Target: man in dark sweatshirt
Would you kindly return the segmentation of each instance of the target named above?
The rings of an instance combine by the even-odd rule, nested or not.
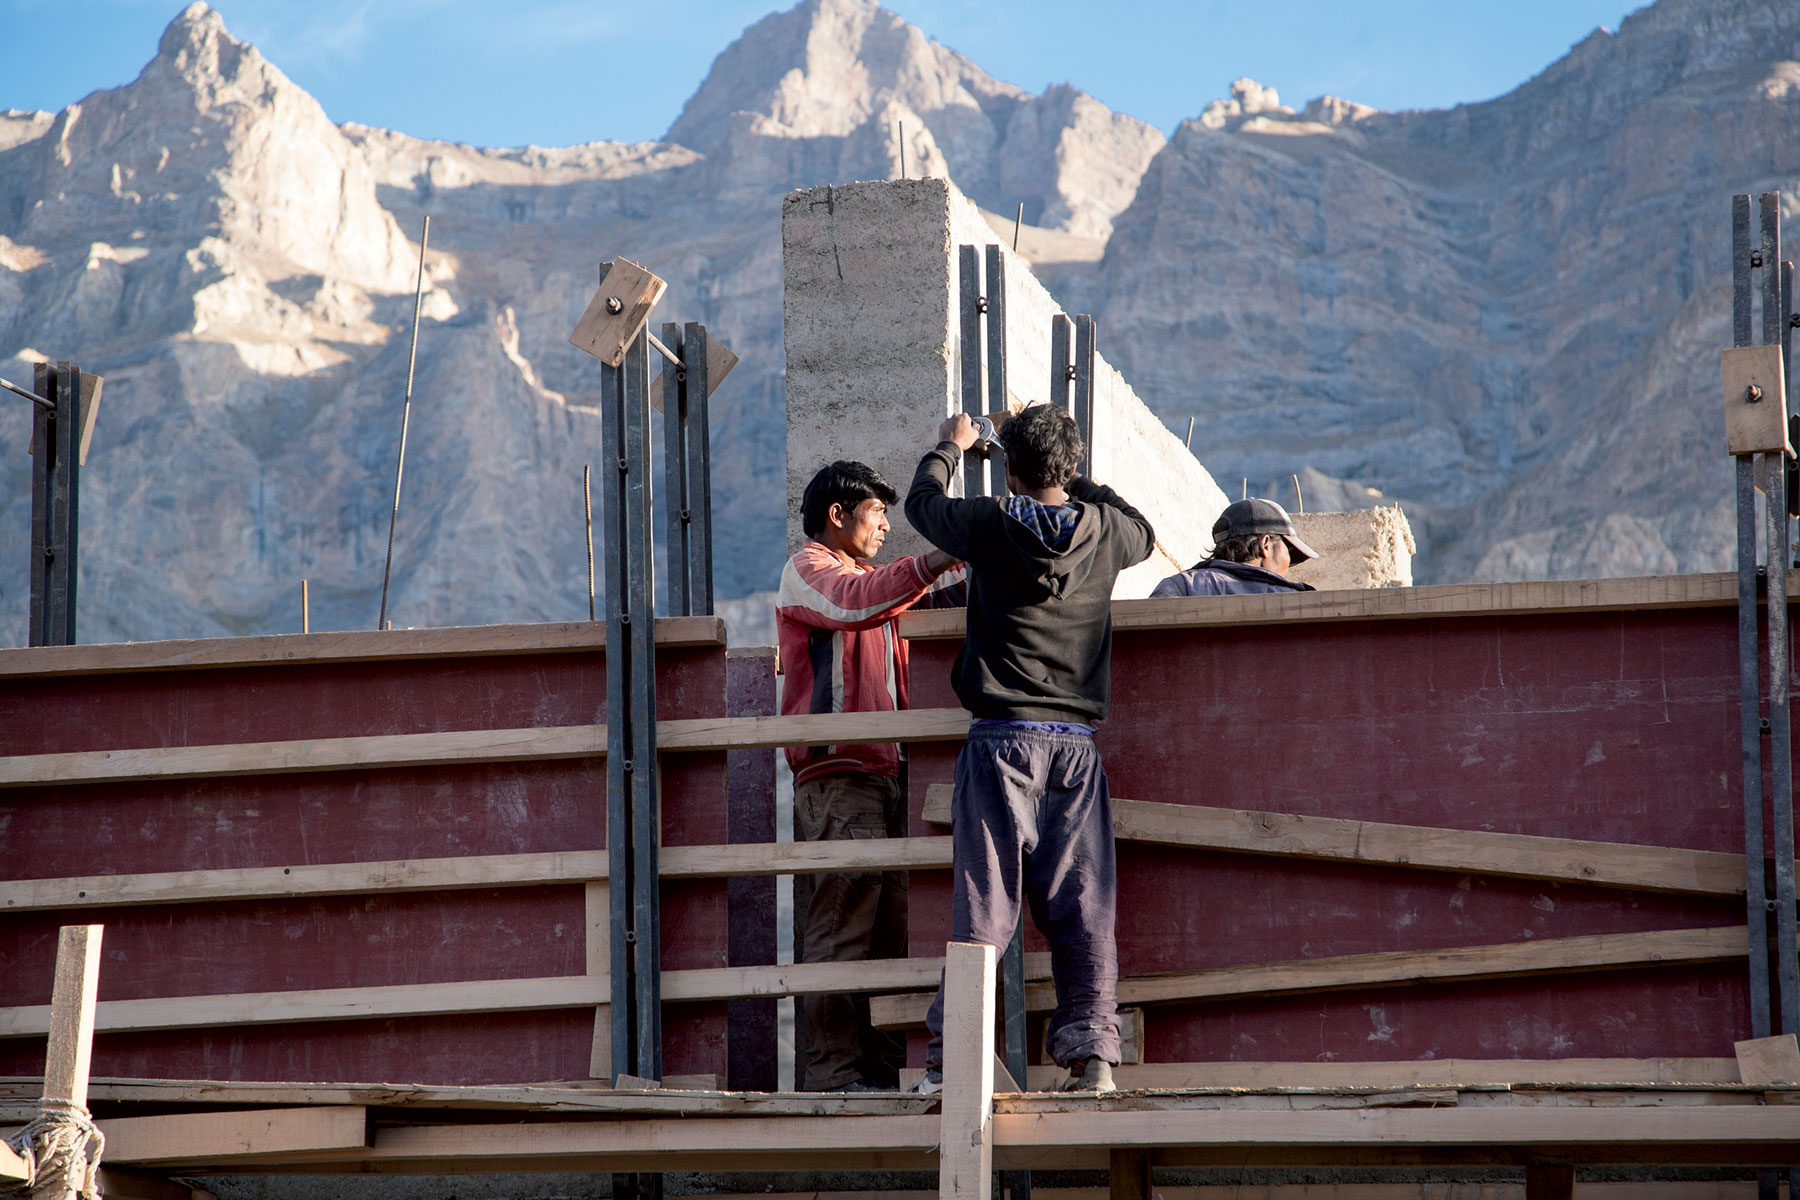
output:
[[[1091,733],[1107,713],[1111,638],[1110,602],[1115,578],[1151,554],[1155,536],[1148,521],[1108,487],[1074,474],[1084,453],[1078,429],[1067,412],[1048,404],[1027,408],[1007,422],[1000,435],[1010,497],[953,499],[946,492],[965,452],[978,438],[967,415],[951,416],[938,429],[939,443],[918,466],[904,507],[909,522],[940,550],[968,562],[969,588],[965,643],[953,667],[953,686],[973,718],[966,745],[957,758],[953,807],[952,939],[1007,947],[1018,925],[1022,895],[1050,943],[1057,1004],[1047,1030],[1054,1061],[1071,1071],[1063,1090],[1113,1090],[1111,1067],[1121,1056],[1116,1004],[1116,871],[1108,781]],[[931,1034],[923,1092],[942,1087],[942,985],[926,1019]]]

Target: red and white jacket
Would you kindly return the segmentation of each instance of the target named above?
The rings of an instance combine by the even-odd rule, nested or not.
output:
[[[964,579],[962,567],[939,578],[918,555],[874,567],[844,559],[820,543],[809,541],[785,564],[776,601],[776,629],[783,674],[781,712],[785,715],[820,713],[893,711],[907,707],[908,652],[893,619],[942,587]],[[900,755],[896,744],[790,746],[785,752],[797,784],[819,776],[853,771],[897,776]]]

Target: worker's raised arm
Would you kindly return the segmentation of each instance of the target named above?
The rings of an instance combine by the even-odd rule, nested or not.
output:
[[[1120,535],[1131,549],[1126,561],[1128,567],[1147,560],[1155,548],[1155,532],[1150,522],[1114,490],[1085,476],[1077,475],[1070,479],[1064,488],[1071,499],[1112,509],[1118,518]]]
[[[854,630],[876,627],[916,604],[951,563],[946,557],[931,555],[912,556],[866,570],[858,570],[821,546],[810,544],[790,558],[782,573],[776,604],[779,615],[803,625],[827,629]]]
[[[963,453],[976,442],[976,427],[967,415],[959,413],[944,420],[938,431],[939,443],[919,463],[905,501],[905,514],[910,524],[933,545],[958,559],[967,559],[970,550],[968,523],[955,521],[953,514],[956,507],[967,502],[954,499],[948,495],[948,484],[960,464]]]

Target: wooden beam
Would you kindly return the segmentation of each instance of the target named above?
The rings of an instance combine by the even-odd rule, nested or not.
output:
[[[1748,936],[1744,926],[1718,927],[1546,939],[1437,950],[1386,952],[1224,967],[1121,978],[1116,992],[1119,1004],[1209,1000],[1319,992],[1360,988],[1582,972],[1653,965],[1667,966],[1731,960],[1748,955]],[[871,1002],[871,1020],[879,1028],[906,1028],[921,1023],[930,995],[876,997]],[[1035,1012],[1054,1008],[1054,991],[1048,984],[1034,983],[1026,987],[1026,1007]]]
[[[82,751],[0,758],[0,787],[300,773],[335,770],[605,757],[606,733],[602,724],[503,730],[484,730],[118,750]],[[848,713],[777,717],[701,718],[658,722],[658,750],[697,752],[841,742],[961,740],[967,733],[968,714],[960,709],[925,709],[891,713]]]
[[[606,882],[589,882],[584,890],[585,947],[585,974],[591,979],[610,978],[611,922],[609,887]],[[612,1079],[614,1074],[611,1041],[610,1002],[595,1006],[590,1046],[589,1077],[593,1079]]]
[[[1449,585],[1236,596],[1114,600],[1111,614],[1115,631],[1227,627],[1297,622],[1415,619],[1442,617],[1529,615],[1574,612],[1598,612],[1730,606],[1736,602],[1736,576],[1720,573],[1609,579]],[[908,639],[960,638],[964,631],[964,609],[912,611],[899,617],[899,632]],[[1800,594],[1800,583],[1790,583],[1790,599]]]
[[[43,1099],[86,1108],[94,1029],[103,927],[98,925],[62,926],[59,935],[49,1019]]]
[[[1253,854],[1571,882],[1682,894],[1742,896],[1745,884],[1742,854],[1454,829],[1113,798],[1115,835],[1122,840]],[[938,783],[929,787],[922,817],[930,823],[949,823],[952,786]]]
[[[1123,1089],[1214,1090],[1438,1088],[1653,1085],[1730,1085],[1738,1082],[1737,1060],[1725,1058],[1584,1059],[1490,1060],[1449,1059],[1388,1062],[1242,1062],[1152,1063],[1115,1067],[1116,1082]],[[1063,1067],[1030,1066],[1028,1088],[1045,1092],[1067,1075]]]
[[[1110,1154],[1109,1175],[1109,1200],[1155,1200],[1152,1185],[1152,1165],[1150,1153],[1142,1150],[1111,1150]]]
[[[991,1192],[993,1140],[992,1114],[994,1085],[995,947],[979,943],[949,942],[944,969],[943,1086],[940,1122],[939,1200],[989,1200]]]
[[[456,1013],[522,1011],[598,1006],[611,1003],[609,976],[585,975],[244,993],[109,1001],[97,1005],[96,1029],[111,1032],[364,1019]],[[663,995],[665,1002],[698,1002],[757,997],[895,991],[935,984],[943,968],[943,959],[915,958],[821,963],[672,970],[663,973]],[[50,1027],[51,1007],[40,1005],[0,1009],[0,1038],[42,1035]],[[1048,979],[1048,954],[1027,954],[1027,978]]]
[[[1534,1165],[1527,1167],[1525,1189],[1525,1200],[1573,1200],[1575,1184],[1574,1167],[1567,1165]]]
[[[27,1163],[21,1156],[2,1140],[0,1140],[0,1180],[22,1181],[30,1179],[32,1173]]]
[[[554,653],[604,654],[604,623],[568,622],[381,631],[351,631],[5,649],[0,651],[0,678],[278,666]],[[654,632],[659,648],[724,646],[724,622],[716,616],[658,617]]]
[[[609,871],[605,850],[595,850],[348,863],[214,869],[149,874],[30,879],[0,882],[0,910],[11,912],[246,899],[468,889],[602,881]],[[948,836],[855,841],[662,847],[661,875],[667,879],[815,873],[825,871],[905,870],[949,867],[951,856]]]
[[[260,1156],[359,1150],[368,1144],[367,1110],[361,1106],[321,1106],[280,1109],[227,1111],[118,1118],[96,1122],[105,1137],[107,1163],[141,1165],[188,1163],[210,1165],[231,1162],[252,1162]]]

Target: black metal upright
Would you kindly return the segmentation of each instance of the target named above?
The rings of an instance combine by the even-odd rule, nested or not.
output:
[[[698,324],[664,323],[662,342],[680,358],[680,364],[670,363],[663,373],[664,491],[669,608],[671,615],[707,615],[713,613],[712,547],[710,503],[709,435],[707,393],[707,331]]]
[[[1797,945],[1792,768],[1790,734],[1791,673],[1788,634],[1787,573],[1788,561],[1788,499],[1785,495],[1785,463],[1780,456],[1771,456],[1767,472],[1769,678],[1772,770],[1771,832],[1774,840],[1775,928],[1779,1014],[1782,1033],[1800,1033],[1800,949]],[[1762,328],[1764,345],[1784,345],[1789,328],[1791,289],[1784,289],[1781,255],[1779,194],[1767,192],[1760,197],[1763,271]]]
[[[34,404],[28,645],[75,645],[77,638],[79,515],[82,417],[81,406],[83,375],[68,362],[34,364],[34,391],[46,403]]]
[[[1070,398],[1070,388],[1074,375],[1072,342],[1073,338],[1072,324],[1066,314],[1059,312],[1051,317],[1051,360],[1049,402],[1073,414]]]
[[[1073,382],[1072,412],[1081,434],[1086,453],[1078,468],[1082,475],[1091,475],[1094,452],[1097,324],[1091,315],[1081,314],[1075,317],[1075,352]]]
[[[983,316],[987,309],[987,300],[982,291],[980,254],[975,244],[959,245],[958,264],[959,298],[959,384],[961,411],[972,417],[984,415],[986,397],[983,388]],[[994,495],[996,491],[991,462],[986,456],[970,451],[963,458],[963,495],[968,496]]]

